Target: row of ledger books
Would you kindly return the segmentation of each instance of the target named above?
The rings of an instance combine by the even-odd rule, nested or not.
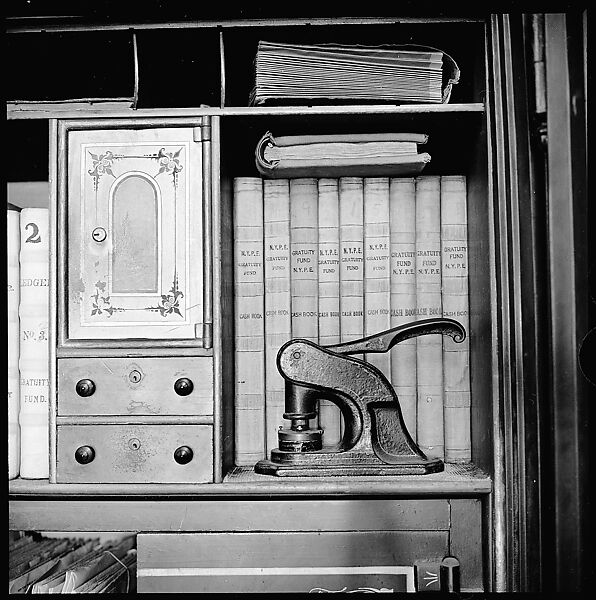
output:
[[[462,344],[437,334],[421,336],[400,343],[387,353],[356,356],[378,367],[395,389],[407,429],[424,453],[456,464],[471,461],[466,177],[462,176],[429,176],[409,177],[361,177],[272,179],[237,177],[234,181],[234,210],[235,373],[235,459],[238,466],[252,465],[278,446],[277,431],[284,423],[284,382],[276,367],[277,350],[289,339],[303,338],[325,345],[351,341],[420,319],[446,316],[462,323],[468,335]],[[331,400],[320,400],[317,426],[323,428],[323,446],[335,445],[342,437],[342,416]]]
[[[129,535],[119,540],[101,542],[99,538],[88,539],[78,538],[51,538],[39,533],[34,534],[18,532],[14,539],[9,539],[9,594],[39,593],[43,594],[68,593],[84,594],[91,593],[134,593],[136,589],[136,540],[134,535]]]
[[[284,103],[300,101],[315,102],[328,101],[418,103],[440,103],[449,101],[452,85],[459,81],[459,69],[451,57],[438,49],[410,44],[399,46],[384,46],[328,44],[294,44],[259,41],[254,62],[255,72],[255,85],[249,97],[249,105],[256,105],[272,102]]]
[[[49,396],[49,344],[48,340],[49,304],[49,210],[45,208],[19,208],[9,204],[7,211],[7,295],[8,329],[8,413],[9,441],[8,445],[9,479],[18,477],[36,479],[49,478],[48,400]]]

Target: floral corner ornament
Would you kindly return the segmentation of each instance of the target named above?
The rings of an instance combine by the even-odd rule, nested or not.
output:
[[[99,179],[105,174],[115,177],[114,173],[112,171],[112,162],[119,157],[115,156],[111,150],[109,150],[103,154],[96,154],[89,152],[90,155],[93,162],[93,168],[88,170],[88,172],[93,178],[95,191],[97,191],[99,184]]]
[[[178,280],[177,275],[175,275],[173,284],[169,291],[171,294],[161,294],[161,301],[156,306],[147,307],[147,310],[155,312],[159,311],[162,317],[165,317],[171,314],[176,314],[182,317],[182,313],[180,312],[179,301],[184,295],[178,288]]]
[[[178,173],[183,170],[183,166],[180,162],[179,156],[183,148],[179,148],[176,152],[166,152],[165,148],[161,148],[156,157],[159,163],[159,170],[156,176],[162,173],[172,173],[174,186],[177,187],[178,179]]]
[[[107,282],[99,281],[95,283],[96,292],[91,296],[92,300],[92,306],[91,315],[100,315],[106,312],[110,317],[115,312],[121,312],[125,310],[122,308],[112,306],[110,296],[105,293],[106,283]]]

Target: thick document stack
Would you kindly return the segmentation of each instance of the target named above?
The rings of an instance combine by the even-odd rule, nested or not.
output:
[[[9,594],[32,593],[48,594],[67,593],[83,594],[88,593],[136,593],[136,546],[135,536],[129,535],[118,541],[109,541],[102,543],[97,539],[59,538],[49,538],[38,534],[21,536],[9,543],[9,586],[8,590]]]
[[[278,103],[329,101],[411,103],[442,103],[448,101],[452,85],[459,81],[459,69],[451,57],[436,49],[411,45],[403,46],[375,46],[330,44],[300,45],[259,41],[255,62],[255,86],[251,92],[249,100],[250,105],[259,105],[271,101]]]
[[[430,154],[418,151],[418,146],[428,142],[428,135],[417,133],[386,133],[311,135],[294,135],[274,137],[271,132],[266,132],[258,142],[255,153],[255,161],[258,171],[266,178],[319,177],[323,178],[353,176],[353,177],[378,176],[382,177],[415,175],[420,173],[431,160]]]

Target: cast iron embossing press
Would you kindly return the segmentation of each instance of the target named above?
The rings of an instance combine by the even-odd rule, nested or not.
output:
[[[462,342],[466,336],[464,327],[453,319],[437,318],[417,321],[351,342],[327,346],[322,346],[304,339],[290,340],[281,347],[277,356],[277,368],[285,380],[285,412],[283,417],[291,422],[290,428],[280,428],[278,432],[279,447],[271,451],[270,459],[261,460],[255,466],[256,473],[283,476],[403,475],[422,474],[442,471],[444,467],[442,460],[426,456],[412,439],[403,421],[398,398],[392,386],[380,370],[370,364],[348,355],[386,352],[399,342],[422,335],[435,334],[450,335],[455,342]],[[309,428],[309,420],[315,418],[317,404],[320,399],[328,399],[338,405],[344,418],[344,435],[336,446],[323,448],[323,430]]]

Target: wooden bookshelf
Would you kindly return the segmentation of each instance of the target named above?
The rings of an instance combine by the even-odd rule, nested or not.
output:
[[[183,20],[144,22],[97,23],[50,19],[42,26],[23,19],[9,19],[6,26],[15,40],[36,43],[42,33],[109,36],[121,30],[134,30],[138,54],[138,104],[132,109],[126,102],[41,99],[6,102],[10,149],[24,157],[33,139],[42,140],[42,148],[33,149],[31,165],[20,161],[12,181],[50,181],[51,210],[66,202],[66,157],[59,133],[68,129],[139,128],[208,124],[210,207],[206,250],[213,322],[212,343],[200,348],[185,347],[169,354],[206,362],[212,370],[213,414],[170,418],[129,419],[131,424],[198,425],[212,429],[212,483],[55,483],[56,426],[94,425],[94,416],[82,419],[53,414],[51,420],[51,480],[9,480],[9,528],[45,531],[132,531],[138,533],[142,552],[158,543],[157,534],[201,534],[219,532],[236,533],[305,531],[316,532],[394,531],[420,541],[403,542],[404,559],[411,565],[417,560],[454,554],[462,565],[462,591],[526,591],[538,589],[547,578],[549,561],[543,556],[540,502],[546,492],[536,484],[544,457],[542,440],[550,422],[535,401],[550,394],[540,382],[542,369],[526,362],[531,347],[546,365],[544,306],[540,305],[535,327],[528,326],[533,302],[542,288],[538,277],[545,264],[539,217],[525,220],[539,193],[530,101],[528,66],[531,62],[521,18],[504,15],[452,18],[369,17]],[[254,164],[254,145],[266,130],[285,135],[300,132],[428,131],[431,161],[424,174],[467,176],[468,200],[472,413],[472,465],[446,465],[444,472],[420,476],[305,478],[276,478],[234,465],[233,431],[234,387],[232,188],[236,176],[258,176]],[[390,43],[397,39],[435,45],[457,58],[463,79],[454,89],[450,104],[380,104],[247,107],[256,41],[269,38],[300,42]],[[114,356],[113,348],[62,344],[52,349],[52,377],[56,378],[56,361],[77,358]],[[155,43],[172,48],[172,74],[165,92],[161,58],[150,48]],[[145,357],[159,358],[163,348],[150,346],[140,353]],[[63,327],[65,318],[58,305],[51,317]],[[533,570],[540,569],[542,580],[534,579]]]

